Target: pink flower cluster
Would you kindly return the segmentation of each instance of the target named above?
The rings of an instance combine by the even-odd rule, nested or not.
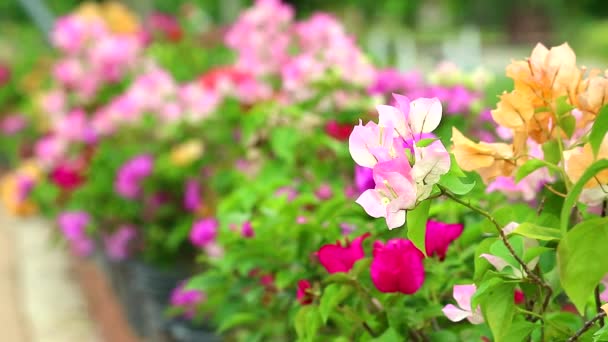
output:
[[[136,65],[141,51],[142,45],[138,37],[131,35],[115,35],[108,31],[102,21],[75,15],[59,18],[51,35],[53,45],[65,55],[53,66],[53,75],[60,85],[75,92],[81,101],[88,101],[92,99],[104,84],[117,82],[123,78],[125,74]]]
[[[68,242],[73,253],[79,256],[88,256],[94,251],[94,241],[87,235],[86,228],[90,222],[90,217],[87,212],[77,211],[68,211],[60,214],[57,219],[57,222],[64,237]]]
[[[443,174],[447,173],[450,167],[450,156],[440,140],[435,140],[431,132],[439,125],[442,114],[441,102],[436,98],[421,98],[411,101],[407,97],[394,94],[396,106],[378,105],[379,123],[368,122],[364,127],[361,123],[355,127],[349,139],[349,148],[351,156],[358,165],[372,169],[375,187],[362,193],[357,201],[371,217],[385,217],[389,229],[401,227],[405,222],[406,210],[415,208],[418,203],[429,197],[434,186]],[[418,143],[427,139],[427,144],[418,147]]]
[[[347,34],[339,21],[329,14],[318,13],[305,20],[295,22],[293,9],[279,0],[257,0],[254,6],[243,13],[225,36],[226,45],[236,50],[238,57],[236,67],[241,70],[246,70],[260,77],[276,77],[282,80],[283,96],[287,101],[296,101],[308,99],[313,96],[315,83],[324,80],[333,72],[342,81],[365,88],[373,81],[375,69],[356,44],[355,39]]]
[[[404,94],[410,98],[438,98],[446,108],[446,114],[452,115],[457,114],[470,113],[474,103],[481,100],[482,95],[476,91],[459,84],[453,85],[431,84],[427,83],[418,71],[414,71],[402,73],[394,69],[385,69],[377,71],[373,84],[368,88],[368,92],[372,95],[384,95],[394,93]]]

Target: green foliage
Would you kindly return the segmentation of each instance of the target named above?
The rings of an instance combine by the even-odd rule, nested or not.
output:
[[[603,106],[596,118],[589,135],[589,144],[591,145],[594,156],[597,157],[600,147],[605,136],[608,131],[608,106]]]
[[[584,313],[584,309],[587,302],[592,295],[594,289],[608,272],[608,260],[604,254],[604,248],[608,242],[608,218],[599,218],[585,221],[578,224],[574,227],[564,236],[559,245],[557,250],[561,283],[566,293],[580,313]]]
[[[407,218],[406,222],[408,229],[407,235],[408,237],[416,247],[426,255],[425,241],[426,225],[428,218],[431,201],[427,200],[420,203],[415,209],[407,211]]]

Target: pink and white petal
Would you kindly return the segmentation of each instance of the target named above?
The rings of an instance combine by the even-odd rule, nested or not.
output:
[[[462,320],[471,316],[471,312],[463,310],[451,304],[447,304],[442,310],[444,314],[450,321],[457,322],[462,321]]]
[[[515,222],[510,222],[502,229],[504,234],[507,235],[511,234],[519,225],[519,223]]]
[[[471,299],[477,290],[474,284],[468,285],[454,285],[453,290],[453,296],[457,303],[459,307],[465,310],[471,311]]]
[[[436,98],[420,98],[410,102],[409,121],[409,125],[414,136],[421,133],[429,133],[436,129],[441,121],[442,113],[442,108],[440,100]]]
[[[382,202],[382,197],[376,190],[372,189],[368,189],[360,195],[356,201],[360,205],[361,205],[368,215],[377,218],[386,216],[386,206]]]
[[[359,124],[358,126],[355,126],[349,138],[349,151],[354,161],[361,166],[368,167],[372,168],[378,162],[374,156],[369,150],[370,140],[375,140],[370,129]]]
[[[386,127],[393,127],[400,135],[405,136],[406,130],[405,115],[398,109],[392,106],[386,105],[377,105],[376,108],[379,114],[379,125]]]
[[[386,211],[386,220],[388,228],[392,230],[392,229],[401,227],[405,224],[406,218],[406,211],[404,210],[399,210],[395,212],[391,210],[387,206]]]
[[[497,269],[495,270],[501,271],[505,268],[511,265],[502,258],[489,254],[481,254],[480,257],[484,258],[491,264]]]

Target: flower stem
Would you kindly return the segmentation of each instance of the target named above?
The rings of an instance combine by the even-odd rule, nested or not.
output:
[[[441,186],[438,187],[443,191],[444,195],[456,202],[487,218],[495,227],[501,240],[508,250],[509,252],[520,265],[525,273],[531,280],[545,289],[547,293],[547,297],[545,299],[541,308],[541,313],[545,311],[550,301],[550,298],[552,294],[552,290],[550,286],[543,281],[539,276],[531,271],[527,265],[517,254],[504,233],[503,228],[490,213],[468,202],[461,199],[447,189]]]
[[[606,315],[605,311],[601,311],[594,317],[590,320],[586,322],[585,323],[582,328],[578,330],[575,334],[567,340],[567,342],[571,342],[578,341],[579,338],[587,331],[599,320],[603,319]]]

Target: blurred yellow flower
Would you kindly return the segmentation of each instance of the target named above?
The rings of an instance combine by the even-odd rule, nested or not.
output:
[[[120,34],[133,34],[140,31],[140,24],[138,18],[123,4],[117,1],[109,1],[99,4],[92,2],[86,2],[80,5],[74,12],[77,15],[94,20],[102,19],[106,25],[112,32]]]
[[[41,177],[41,170],[32,162],[26,162],[18,169],[6,175],[0,179],[0,199],[6,208],[11,214],[19,216],[27,216],[36,213],[37,209],[36,205],[31,201],[27,197],[32,187]]]
[[[190,140],[186,142],[177,146],[171,151],[170,156],[171,163],[177,166],[186,166],[190,164],[202,156],[204,149],[202,142],[195,140]]]

